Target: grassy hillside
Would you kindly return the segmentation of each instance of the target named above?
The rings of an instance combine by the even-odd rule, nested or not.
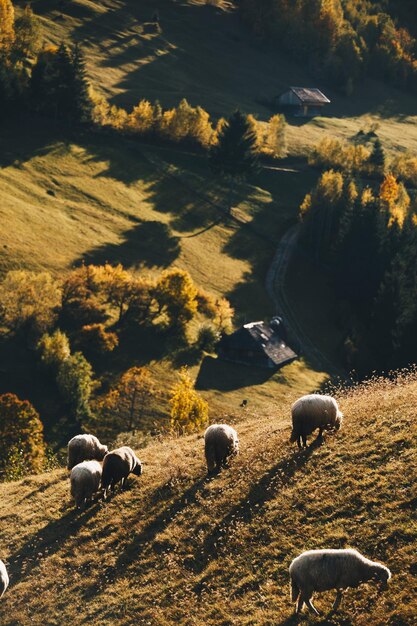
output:
[[[110,136],[93,134],[73,135],[69,131],[37,122],[37,126],[16,124],[0,129],[0,142],[4,147],[0,160],[0,221],[8,226],[3,230],[3,244],[0,250],[0,268],[2,272],[16,268],[47,269],[56,274],[83,260],[94,263],[121,263],[134,270],[155,275],[170,265],[188,269],[197,284],[214,294],[227,296],[236,308],[236,323],[268,317],[274,311],[265,290],[265,276],[280,236],[295,218],[297,207],[316,177],[314,172],[295,171],[264,171],[250,184],[240,185],[233,220],[223,214],[225,189],[211,178],[205,158],[165,148],[157,148]],[[314,389],[323,379],[323,374],[315,372],[303,362],[293,364],[272,377],[270,372],[257,372],[245,367],[227,365],[207,357],[200,372],[198,363],[188,361],[214,412],[230,404],[236,408],[245,396],[258,407],[284,395],[288,385],[302,392]],[[31,400],[49,422],[57,421],[56,409],[38,367],[27,367],[34,353],[7,346],[0,348],[0,368],[5,375],[0,383],[0,392],[12,391]],[[150,366],[158,380],[169,386],[175,379],[175,371],[184,361],[166,353],[152,338],[140,337],[136,346],[130,345],[129,354],[112,355],[110,367],[114,373],[135,364]]]
[[[262,120],[269,118],[272,111],[264,104],[291,85],[316,85],[323,88],[333,103],[325,110],[325,117],[309,120],[291,120],[289,131],[290,150],[295,153],[303,151],[327,135],[348,138],[375,121],[380,125],[379,134],[387,149],[417,149],[417,117],[415,113],[415,98],[372,80],[366,80],[349,99],[339,95],[325,84],[321,84],[308,72],[308,64],[296,64],[287,57],[252,37],[242,24],[237,13],[230,8],[232,3],[223,2],[224,10],[210,6],[202,0],[143,0],[139,3],[131,0],[105,0],[101,2],[82,0],[62,3],[57,0],[33,0],[33,10],[41,17],[45,39],[57,43],[69,38],[82,42],[87,58],[91,82],[114,103],[130,107],[142,98],[159,99],[164,106],[173,106],[184,96],[194,105],[199,104],[216,117],[229,114],[235,107],[254,113]],[[153,33],[149,23],[156,9],[159,10],[161,33]]]
[[[202,625],[287,626],[295,623],[289,598],[287,566],[305,548],[352,546],[390,566],[394,576],[387,592],[380,597],[372,585],[347,592],[340,613],[332,619],[310,617],[308,622],[330,626],[412,626],[417,612],[415,482],[417,473],[416,430],[417,376],[408,374],[394,383],[379,380],[339,396],[346,421],[337,436],[328,436],[323,447],[312,446],[300,453],[288,446],[291,393],[279,407],[272,406],[268,418],[248,413],[237,422],[242,451],[231,467],[212,479],[205,478],[201,435],[161,440],[137,452],[146,465],[141,479],[132,478],[128,490],[103,503],[98,501],[82,512],[75,511],[69,500],[67,472],[60,470],[0,486],[2,517],[0,528],[1,557],[8,562],[12,583],[0,606],[1,626],[84,624]],[[326,613],[335,593],[319,594],[315,605]]]

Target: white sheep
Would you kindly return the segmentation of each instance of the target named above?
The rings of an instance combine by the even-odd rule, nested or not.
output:
[[[6,590],[9,584],[9,578],[6,567],[3,561],[0,560],[0,598],[2,597]]]
[[[71,471],[70,477],[71,487],[71,494],[75,501],[76,507],[80,507],[88,501],[92,499],[93,495],[99,490],[102,473],[102,467],[100,463],[94,459],[90,461],[85,461],[76,465]]]
[[[105,456],[103,464],[102,482],[102,486],[104,490],[104,499],[106,498],[110,486],[113,492],[116,484],[120,482],[123,489],[130,473],[140,476],[142,472],[142,464],[132,449],[127,446],[123,446],[110,452]]]
[[[357,587],[361,584],[372,580],[381,584],[381,589],[386,589],[388,580],[392,577],[389,569],[380,563],[371,561],[353,549],[323,549],[306,551],[293,560],[289,568],[291,587],[291,598],[293,602],[297,602],[296,613],[301,611],[304,604],[312,611],[317,614],[319,613],[312,603],[311,599],[314,592],[327,591],[335,588],[337,592],[332,611],[336,611],[339,607],[344,589]]]
[[[204,435],[205,443],[205,456],[209,473],[219,470],[225,465],[229,457],[238,454],[239,450],[239,444],[238,435],[235,429],[228,425],[224,424],[213,424],[207,428]]]
[[[95,460],[102,461],[108,450],[108,446],[102,445],[96,436],[89,434],[80,434],[71,439],[68,444],[68,460],[67,467],[69,471],[78,464],[86,460]]]
[[[293,442],[297,441],[299,449],[301,446],[301,439],[305,448],[307,445],[307,436],[318,428],[319,432],[318,438],[322,438],[323,430],[328,429],[339,430],[342,424],[343,416],[339,409],[337,402],[333,397],[327,395],[311,394],[300,397],[292,406],[292,424],[293,426],[290,441]]]

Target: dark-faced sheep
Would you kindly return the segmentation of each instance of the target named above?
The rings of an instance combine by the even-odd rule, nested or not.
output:
[[[213,424],[207,428],[204,438],[205,440],[205,456],[207,464],[208,473],[212,473],[220,470],[226,464],[229,457],[238,454],[239,450],[239,442],[236,430],[225,424]]]
[[[391,576],[390,570],[380,563],[371,561],[353,549],[324,549],[307,551],[293,560],[289,568],[291,587],[291,598],[293,602],[297,602],[296,609],[297,614],[302,610],[304,604],[314,613],[319,614],[311,600],[314,592],[326,591],[336,589],[337,593],[332,609],[333,613],[339,608],[342,597],[343,590],[350,587],[355,588],[364,583],[372,581],[380,584],[381,590],[385,589]]]
[[[318,438],[322,438],[323,430],[339,430],[342,424],[343,416],[338,407],[337,401],[333,397],[326,395],[310,394],[299,398],[292,406],[292,432],[290,441],[293,442],[297,441],[299,449],[302,447],[301,440],[305,448],[307,445],[307,436],[317,429],[319,429],[319,433]]]
[[[102,485],[104,492],[104,498],[106,498],[110,486],[113,492],[116,485],[120,482],[123,489],[125,486],[126,480],[130,473],[140,476],[142,472],[142,466],[141,462],[130,447],[124,446],[110,452],[105,456],[103,464]]]
[[[0,560],[0,598],[2,597],[6,590],[9,584],[9,578],[6,567],[3,561]]]
[[[94,459],[90,461],[85,461],[76,465],[71,471],[70,477],[71,489],[71,494],[75,501],[76,507],[82,507],[86,502],[90,501],[95,493],[99,490],[102,474],[102,467],[100,463]]]
[[[101,443],[96,436],[89,434],[80,434],[71,439],[68,444],[68,459],[67,468],[70,470],[78,464],[86,460],[95,460],[102,461],[109,448]]]

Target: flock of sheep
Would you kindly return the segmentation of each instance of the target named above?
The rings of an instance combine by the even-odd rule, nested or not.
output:
[[[304,552],[293,560],[289,568],[291,588],[291,599],[296,605],[296,613],[300,613],[305,605],[312,613],[319,614],[312,602],[314,592],[337,590],[332,612],[338,610],[344,589],[357,587],[363,583],[373,581],[380,584],[381,590],[385,588],[391,577],[390,570],[382,564],[369,560],[354,549],[324,549]],[[114,491],[116,484],[120,484],[123,489],[130,473],[140,476],[142,472],[142,464],[132,449],[126,446],[110,451],[93,434],[84,434],[73,437],[68,444],[68,469],[72,471],[70,475],[71,493],[77,507],[82,507],[101,489],[105,500],[110,489]],[[318,429],[320,439],[324,430],[340,430],[343,417],[334,398],[325,395],[311,394],[300,398],[292,405],[292,425],[291,442],[297,441],[299,448],[307,446],[307,437]],[[205,456],[209,475],[227,465],[229,459],[239,453],[239,442],[236,430],[227,424],[212,424],[205,432]],[[5,564],[0,560],[0,598],[8,587],[9,580]]]

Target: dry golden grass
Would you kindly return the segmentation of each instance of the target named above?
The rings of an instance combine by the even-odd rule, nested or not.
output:
[[[130,488],[104,504],[99,501],[82,513],[75,512],[68,499],[68,482],[65,470],[28,478],[20,482],[0,485],[2,516],[0,528],[1,557],[8,562],[12,583],[0,606],[1,626],[83,624],[230,626],[288,626],[294,623],[288,589],[288,563],[303,550],[321,547],[355,547],[368,556],[389,565],[394,576],[387,592],[379,597],[371,585],[348,591],[338,615],[330,620],[310,617],[308,622],[330,626],[412,626],[417,613],[416,584],[417,567],[416,552],[417,533],[415,484],[417,475],[416,432],[417,380],[416,374],[401,375],[395,382],[377,380],[347,392],[336,391],[346,418],[342,430],[335,436],[328,435],[322,447],[313,446],[300,453],[289,446],[289,409],[292,398],[290,394],[284,403],[263,415],[248,414],[237,423],[242,452],[229,468],[213,479],[206,480],[201,434],[179,439],[164,439],[138,451],[146,466],[142,478],[131,480]],[[327,612],[334,594],[318,595],[317,606]]]

